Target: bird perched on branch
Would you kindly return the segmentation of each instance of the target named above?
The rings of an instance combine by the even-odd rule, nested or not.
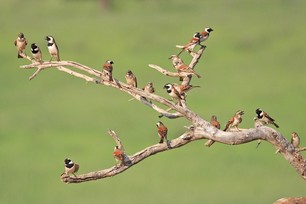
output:
[[[294,147],[295,148],[299,148],[300,144],[300,139],[299,135],[295,132],[292,132],[291,137],[291,143]]]
[[[14,42],[14,44],[16,47],[18,52],[17,57],[20,58],[24,58],[19,54],[24,53],[25,47],[26,49],[27,41],[23,33],[21,33],[23,32],[19,33],[17,38]]]
[[[133,87],[137,88],[137,79],[136,77],[131,70],[128,70],[125,76],[126,81],[128,85]]]
[[[188,92],[194,88],[198,88],[201,86],[195,86],[188,84],[180,84],[182,85],[177,84],[173,84],[174,88],[178,91],[182,98],[185,99],[185,98],[187,94],[187,92]]]
[[[50,62],[51,60],[52,62],[53,57],[55,57],[57,61],[60,61],[59,50],[54,38],[51,36],[46,36],[45,41],[46,39],[48,43],[47,44],[48,50],[51,56]]]
[[[194,71],[195,70],[191,68],[187,65],[186,65],[182,59],[176,55],[171,55],[169,59],[170,59],[172,60],[172,64],[175,69],[176,69],[178,73],[183,72],[187,73],[188,74],[193,74],[197,76],[199,78],[201,78],[201,76]],[[182,78],[180,78],[180,81],[182,81]]]
[[[107,76],[109,81],[113,81],[112,73],[113,69],[113,64],[115,63],[111,60],[107,60],[103,65],[102,76]]]
[[[124,151],[117,146],[115,146],[114,150],[113,155],[117,162],[123,162],[124,160]]]
[[[200,42],[201,34],[198,32],[196,32],[187,44],[183,46],[179,45],[176,45],[177,48],[181,48],[182,50],[176,55],[178,56],[184,51],[186,51],[190,53],[190,52],[194,52],[193,51],[197,44],[198,45]]]
[[[32,43],[31,46],[31,52],[34,60],[40,63],[42,63],[42,54],[40,48],[34,43]]]
[[[257,119],[255,119],[263,124],[263,125],[272,124],[277,128],[279,128],[279,126],[273,121],[276,121],[265,112],[259,108],[257,108],[255,112],[256,112],[257,116]]]
[[[228,131],[229,129],[235,127],[239,132],[240,130],[238,129],[238,125],[242,122],[242,116],[244,113],[244,111],[238,110],[233,117],[231,117],[227,123],[225,128],[224,131]]]
[[[65,169],[63,174],[70,175],[68,174],[72,174],[76,177],[75,173],[77,173],[79,169],[79,165],[73,162],[71,159],[67,158],[64,161],[64,163]]]
[[[141,89],[148,93],[154,93],[155,92],[155,88],[153,87],[153,83],[152,82],[148,82],[144,88]]]
[[[217,117],[216,115],[212,115],[211,117],[210,124],[216,128],[219,129],[221,128],[219,121],[218,122]],[[205,143],[205,146],[209,147],[213,144],[214,144],[215,141],[210,139]]]
[[[166,89],[167,92],[171,98],[177,100],[179,105],[182,106],[181,100],[184,100],[184,96],[180,94],[178,90],[175,88],[173,84],[172,84],[169,83],[165,84],[163,88]]]
[[[214,31],[213,30],[212,28],[208,27],[206,27],[200,34],[200,43],[208,39],[209,37],[210,32]]]
[[[165,139],[167,142],[167,136],[168,128],[160,121],[156,123],[157,128],[158,132],[158,136],[160,137],[160,141],[159,142],[160,144],[164,142]]]

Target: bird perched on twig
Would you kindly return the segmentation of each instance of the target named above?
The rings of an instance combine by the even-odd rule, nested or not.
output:
[[[128,85],[133,87],[137,88],[137,79],[136,77],[131,70],[128,70],[125,76],[126,81]]]
[[[55,57],[57,61],[60,61],[59,51],[58,46],[55,41],[55,39],[51,36],[46,36],[45,41],[46,39],[48,43],[47,44],[48,50],[51,56],[50,62],[51,60],[52,62],[53,57]]]
[[[76,177],[75,173],[77,173],[79,169],[79,165],[73,162],[71,159],[67,158],[64,161],[64,163],[65,169],[63,174],[70,175],[68,174],[72,174]]]
[[[24,53],[25,47],[26,49],[27,41],[23,33],[21,33],[23,32],[19,33],[17,38],[14,42],[14,44],[16,47],[18,52],[17,57],[20,58],[24,58],[19,54]]]
[[[210,32],[214,31],[213,30],[212,28],[208,27],[206,27],[200,34],[200,43],[208,39],[209,37]]]
[[[172,64],[175,69],[176,69],[178,73],[183,72],[189,74],[193,74],[197,76],[199,78],[201,78],[201,76],[194,71],[195,70],[191,68],[187,65],[186,65],[182,59],[176,55],[171,55],[169,59],[173,60],[172,61]],[[181,81],[184,79],[180,78],[180,82]]]
[[[103,65],[102,76],[107,76],[109,81],[113,81],[112,73],[113,69],[113,64],[115,63],[111,60],[107,60]]]
[[[257,120],[261,122],[263,125],[272,124],[277,128],[279,128],[279,126],[273,121],[276,121],[265,112],[259,108],[257,108],[255,112],[256,112],[257,116]]]
[[[193,52],[193,51],[197,44],[198,45],[200,42],[201,34],[198,32],[196,32],[187,44],[183,46],[177,45],[176,47],[183,49],[176,55],[178,56],[184,51],[186,51],[190,53]]]
[[[242,116],[244,113],[244,111],[238,110],[233,117],[231,117],[227,123],[225,128],[224,131],[228,131],[229,129],[235,127],[239,132],[240,130],[238,129],[238,125],[242,122]]]
[[[117,146],[115,146],[114,150],[113,155],[117,162],[124,162],[124,151]]]
[[[174,88],[178,91],[181,96],[186,96],[186,93],[193,89],[194,88],[198,88],[201,86],[195,86],[188,84],[180,84],[182,85],[177,84],[173,84]]]
[[[34,43],[32,43],[31,46],[31,52],[34,60],[40,63],[42,63],[42,54],[40,48]]]
[[[299,148],[300,144],[300,139],[299,135],[295,132],[292,132],[291,137],[291,144],[293,145],[295,149],[298,148]]]
[[[153,87],[153,83],[152,82],[148,82],[144,88],[141,89],[148,93],[154,93],[155,92],[155,88]]]
[[[216,128],[219,129],[221,128],[219,121],[218,122],[217,117],[216,115],[212,115],[211,117],[210,124]],[[205,146],[209,147],[213,144],[214,144],[215,141],[210,139],[205,143]]]
[[[167,92],[171,98],[177,100],[179,105],[182,106],[182,104],[181,100],[184,100],[184,96],[180,94],[178,90],[175,88],[173,84],[168,83],[166,84],[165,84],[163,88],[166,89]]]
[[[167,136],[168,128],[160,121],[159,120],[156,124],[158,132],[158,136],[160,137],[160,141],[159,142],[160,144],[164,142],[164,138],[165,139],[167,143]]]

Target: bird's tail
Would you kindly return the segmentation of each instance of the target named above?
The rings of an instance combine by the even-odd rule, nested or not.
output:
[[[164,138],[162,137],[159,142],[161,145],[164,141]]]
[[[280,128],[279,127],[274,121],[273,124],[276,128]]]

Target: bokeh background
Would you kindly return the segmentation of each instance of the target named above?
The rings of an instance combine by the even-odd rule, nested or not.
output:
[[[116,177],[86,183],[66,185],[59,180],[63,169],[63,161],[67,156],[80,164],[80,174],[109,167],[115,164],[112,154],[114,142],[107,133],[108,128],[115,130],[124,143],[128,154],[132,154],[158,141],[155,124],[159,119],[154,111],[134,100],[129,102],[130,96],[111,88],[93,84],[87,84],[82,80],[58,71],[49,69],[42,72],[30,82],[27,78],[36,70],[21,70],[19,66],[30,62],[16,57],[17,53],[13,43],[19,32],[23,32],[30,43],[35,42],[41,47],[45,61],[50,59],[44,39],[45,35],[53,35],[59,46],[62,60],[74,60],[99,70],[106,59],[114,60],[114,76],[123,81],[125,72],[130,68],[137,75],[140,87],[153,80],[158,94],[168,97],[161,87],[167,82],[176,82],[175,78],[167,78],[147,66],[152,63],[174,70],[168,57],[178,52],[174,45],[186,43],[195,32],[209,26],[215,29],[206,43],[207,48],[196,69],[202,77],[191,82],[202,87],[191,92],[188,97],[188,106],[208,121],[212,114],[217,114],[223,128],[227,120],[240,108],[246,112],[241,128],[252,127],[256,108],[260,107],[270,114],[280,126],[279,131],[289,139],[292,131],[298,132],[302,139],[301,145],[306,146],[305,110],[306,98],[306,37],[305,18],[306,2],[301,0],[241,1],[213,0],[209,1],[161,0],[109,0],[107,7],[97,0],[48,0],[40,1],[2,0],[0,4],[0,53],[1,59],[0,94],[0,203],[53,203],[131,203],[136,204],[149,203],[207,203],[220,204],[227,203],[246,204],[270,203],[279,198],[289,196],[306,196],[306,183],[280,155],[274,154],[274,147],[265,142],[256,150],[256,142],[238,146],[215,144],[210,148],[203,147],[204,141],[197,141],[178,149],[153,156]],[[184,119],[171,120],[161,119],[169,128],[169,138],[175,138],[186,130],[182,126],[190,124]],[[191,60],[190,56],[185,53],[181,55],[187,63]]]

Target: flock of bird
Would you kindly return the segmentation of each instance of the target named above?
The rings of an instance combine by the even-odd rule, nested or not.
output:
[[[201,43],[209,38],[210,33],[214,29],[207,27],[203,30],[205,31],[195,33],[186,45],[182,46],[175,46],[182,50],[176,55],[171,55],[172,64],[178,73],[185,73],[186,77],[190,78],[193,74],[199,78],[202,77],[190,67],[184,63],[184,61],[178,56],[184,51],[190,53],[194,53],[194,49],[198,45],[202,46]],[[178,105],[182,106],[182,100],[185,100],[187,92],[193,88],[200,87],[198,86],[193,86],[188,83],[177,84],[175,83],[167,83],[163,87],[172,99],[176,100]],[[254,118],[255,128],[266,125],[272,124],[277,128],[279,128],[274,119],[265,112],[259,108],[255,110],[257,116]],[[223,131],[230,131],[234,128],[239,131],[238,125],[242,122],[242,116],[245,111],[239,110],[227,122]],[[51,56],[50,62],[54,58],[58,61],[60,61],[59,50],[54,38],[51,36],[46,36],[45,39],[47,42],[48,51]],[[23,58],[22,54],[26,55],[24,51],[27,45],[27,40],[23,33],[19,33],[17,38],[14,43],[18,52],[17,58]],[[106,60],[102,67],[102,73],[101,78],[109,80],[111,83],[113,80],[113,66],[114,62],[111,60]],[[79,170],[79,164],[74,163],[71,159],[67,158],[64,161],[65,170],[63,174],[67,175],[72,174],[76,177],[75,173]],[[157,132],[160,139],[159,142],[161,144],[168,141],[167,137],[168,129],[161,121],[156,122]],[[36,43],[32,43],[31,46],[32,59],[40,63],[43,63],[41,50]],[[127,85],[137,88],[137,78],[131,70],[127,70],[125,77]],[[118,161],[122,163],[124,162],[124,151],[117,146],[115,146],[113,153],[114,158]],[[291,139],[291,143],[295,148],[299,148],[300,142],[300,138],[296,132],[292,132]],[[148,93],[154,93],[155,89],[152,82],[148,82],[142,90]],[[213,115],[210,122],[215,128],[220,129],[221,127],[216,115]],[[205,145],[209,146],[213,144],[214,140],[209,140]],[[182,76],[178,80],[183,81]],[[260,139],[257,146],[260,144]]]

